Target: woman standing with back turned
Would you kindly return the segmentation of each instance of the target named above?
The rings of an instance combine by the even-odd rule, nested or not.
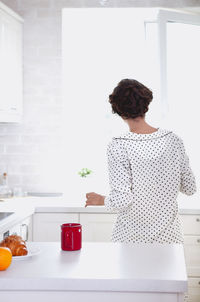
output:
[[[125,79],[120,81],[109,97],[109,101],[112,107],[112,112],[117,114],[128,124],[130,131],[121,135],[112,138],[107,147],[107,157],[109,176],[110,192],[108,196],[101,195],[94,192],[86,193],[86,206],[93,205],[104,205],[108,211],[113,211],[118,213],[116,221],[113,228],[112,237],[112,241],[117,242],[127,242],[150,243],[156,242],[163,243],[183,243],[184,241],[179,218],[177,198],[179,191],[190,196],[196,192],[196,187],[195,178],[189,164],[189,160],[184,147],[182,139],[170,130],[155,128],[146,123],[145,118],[145,114],[153,97],[152,92],[142,84],[135,80],[131,79]]]

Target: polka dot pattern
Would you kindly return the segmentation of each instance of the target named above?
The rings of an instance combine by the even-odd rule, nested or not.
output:
[[[179,191],[190,196],[196,192],[196,185],[195,178],[189,164],[189,160],[185,150],[183,142],[181,138],[171,131],[159,128],[156,132],[149,134],[138,134],[131,132],[125,133],[118,137],[114,137],[107,147],[107,158],[109,177],[110,190],[109,195],[105,197],[105,206],[107,210],[118,213],[116,221],[114,225],[111,240],[114,242],[171,243],[184,243],[178,211],[178,207],[177,198]]]

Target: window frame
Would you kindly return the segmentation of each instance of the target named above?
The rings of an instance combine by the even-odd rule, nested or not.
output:
[[[176,12],[167,10],[163,10],[159,9],[157,13],[157,17],[155,22],[157,22],[158,28],[158,46],[159,60],[160,72],[159,70],[160,78],[160,92],[161,112],[162,118],[165,118],[167,114],[169,109],[168,104],[168,94],[167,71],[167,23],[169,22],[182,23],[186,24],[199,25],[200,27],[200,15],[195,14],[191,12],[191,13],[187,12],[189,13]]]

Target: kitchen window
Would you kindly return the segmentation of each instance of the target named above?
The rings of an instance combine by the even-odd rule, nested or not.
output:
[[[197,156],[200,152],[197,142],[197,130],[198,82],[197,72],[200,66],[199,56],[200,16],[157,9],[113,8],[64,8],[62,16],[62,47],[63,69],[63,135],[64,143],[62,163],[63,169],[63,190],[69,201],[76,202],[85,201],[85,193],[92,191],[105,195],[109,192],[108,176],[106,158],[106,148],[113,135],[128,131],[128,127],[121,118],[113,114],[108,99],[109,95],[120,80],[124,78],[135,78],[153,90],[154,99],[150,106],[147,116],[147,121],[156,127],[165,127],[173,130],[182,137],[191,160],[191,164],[199,184],[200,176],[200,164]],[[78,173],[82,168],[87,168],[92,171],[91,175],[82,178]]]

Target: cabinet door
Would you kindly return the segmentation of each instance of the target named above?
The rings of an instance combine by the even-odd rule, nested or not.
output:
[[[28,241],[32,241],[32,216],[27,218],[21,222],[20,227],[20,236],[21,236],[23,240]]]
[[[64,223],[71,223],[69,222],[75,223],[79,223],[79,214],[77,213],[35,213],[33,217],[33,241],[42,241],[47,242],[56,241],[60,241],[60,225]]]
[[[14,226],[9,229],[9,234],[7,235],[13,235],[14,234],[15,235],[19,235],[20,237],[21,233],[21,224],[18,224]]]
[[[32,216],[30,216],[28,217],[19,223],[12,227],[8,230],[7,235],[10,235],[15,234],[21,236],[23,240],[28,241],[32,241]]]
[[[180,219],[182,227],[183,233],[185,235],[200,235],[200,215],[191,215],[187,214],[189,215],[180,215]]]
[[[116,214],[93,214],[89,213],[85,214],[86,213],[80,213],[80,222],[82,226],[83,241],[96,241],[107,242],[111,241],[111,235],[113,227],[113,225],[117,216]]]
[[[184,249],[186,265],[187,272],[188,276],[200,276],[200,235],[198,236],[194,236],[190,235],[190,236],[185,235],[184,238]]]
[[[185,297],[184,302],[199,302],[200,300],[200,278],[188,278],[188,291],[185,295]]]
[[[0,122],[13,121],[17,121],[20,117],[22,113],[22,23],[14,18],[14,17],[5,12],[0,10],[0,67],[0,81],[1,85],[0,96]]]

